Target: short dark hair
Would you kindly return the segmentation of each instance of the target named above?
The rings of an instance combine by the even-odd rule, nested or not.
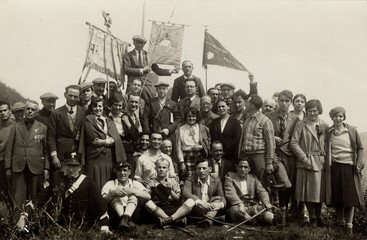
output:
[[[162,140],[163,142],[163,137],[162,133],[158,132],[152,132],[149,136],[150,141],[151,139],[153,134],[158,134],[162,136]]]
[[[212,87],[207,90],[207,94],[210,95],[212,90],[218,90],[219,92],[219,89],[214,87]]]
[[[197,159],[195,163],[195,167],[196,166],[201,163],[206,162],[208,162],[208,165],[211,167],[210,161],[206,158],[202,157],[202,158]]]
[[[92,97],[91,102],[91,103],[88,107],[88,109],[89,113],[93,113],[93,107],[95,107],[96,106],[98,102],[102,102],[103,104],[103,108],[105,108],[104,100],[102,96],[98,96],[96,97]]]
[[[130,98],[130,96],[135,96],[139,97],[140,100],[141,98],[140,94],[136,93],[129,93],[128,96],[128,101]]]
[[[189,107],[187,111],[184,116],[184,121],[187,122],[187,117],[189,112],[194,115],[196,115],[196,122],[197,124],[200,120],[200,111],[195,107]]]
[[[9,102],[5,100],[0,100],[0,106],[3,105],[7,105],[9,111],[11,108]]]
[[[121,94],[117,92],[112,92],[109,99],[108,98],[108,103],[110,107],[115,103],[118,102],[124,101],[124,99],[122,95],[123,94]]]
[[[250,99],[249,102],[253,104],[258,111],[263,105],[263,102],[261,97],[260,96],[256,94],[252,94],[249,99]]]
[[[189,78],[185,80],[184,83],[185,84],[187,83],[185,82],[192,81],[194,82],[196,87],[198,86],[197,82],[195,78]]]
[[[308,101],[307,101],[305,105],[306,112],[310,109],[316,107],[318,110],[320,115],[321,113],[322,115],[323,111],[322,106],[320,101],[317,99],[312,99]]]
[[[220,99],[220,101],[219,99],[217,104],[218,106],[219,102],[224,102],[229,108],[230,106],[230,102],[226,99]]]
[[[234,91],[233,98],[236,97],[240,97],[244,99],[245,100],[249,99],[248,98],[248,94],[247,96],[246,92],[241,89],[237,90],[235,93]]]
[[[303,94],[296,94],[293,98],[292,102],[293,104],[295,100],[300,97],[306,102],[307,100],[306,101],[306,96]]]
[[[279,93],[278,98],[279,100],[280,96],[284,96],[291,100],[292,102],[293,97],[293,93],[289,90],[283,90]]]
[[[70,85],[65,88],[65,92],[67,93],[69,89],[74,89],[79,91],[80,93],[81,91],[81,87],[78,85]]]

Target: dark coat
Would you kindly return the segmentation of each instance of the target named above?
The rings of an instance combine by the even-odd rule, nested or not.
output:
[[[184,87],[185,80],[184,75],[182,75],[174,80],[174,82],[172,90],[171,100],[178,102],[178,100],[181,100],[188,96],[187,95],[185,91],[185,85]],[[193,75],[190,77],[195,80],[197,84],[197,92],[200,98],[205,95],[205,92],[201,79]]]
[[[191,100],[190,106],[186,106],[187,97],[186,97],[182,99],[178,102],[178,107],[181,119],[182,122],[186,122],[185,115],[186,114],[189,107],[194,107],[198,109],[200,112],[201,101],[200,97],[196,96],[195,97],[192,101]]]
[[[36,120],[37,120],[42,123],[46,125],[48,127],[49,124],[51,120],[51,111],[47,110],[49,109],[42,108],[38,113],[37,118],[36,116]]]
[[[86,116],[81,129],[79,147],[79,152],[82,153],[82,162],[84,166],[86,160],[91,159],[96,159],[104,150],[106,146],[101,146],[97,147],[92,144],[92,141],[96,138],[102,139],[106,139],[106,134],[101,130],[96,121],[94,115],[91,114]],[[126,161],[127,159],[121,138],[117,131],[116,127],[114,123],[110,118],[106,118],[107,129],[108,135],[114,139],[114,144],[113,148],[115,152],[115,161],[118,162]]]
[[[57,151],[57,155],[61,162],[64,158],[64,153],[74,150],[77,150],[78,146],[78,140],[80,132],[81,124],[86,112],[85,108],[78,106],[77,107],[75,122],[75,127],[72,131],[70,128],[67,112],[68,111],[66,105],[58,108],[51,112],[51,120],[48,129],[48,148],[50,152]]]
[[[223,133],[221,133],[221,121],[220,123],[221,118],[214,119],[209,129],[210,129],[211,140],[212,142],[216,141],[220,141],[221,142],[223,146],[224,154],[223,158],[233,162],[237,161],[238,155],[238,147],[241,135],[241,131],[242,131],[239,121],[235,118],[230,116],[223,131]]]
[[[220,169],[221,176],[220,174],[219,178],[223,184],[226,176],[228,172],[232,172],[236,171],[235,164],[232,162],[222,158],[221,161],[221,166],[220,164],[221,171]],[[210,161],[210,163],[212,167],[212,172],[213,174],[215,170],[214,168],[214,164],[215,160],[211,158]]]
[[[47,127],[42,123],[35,120],[29,132],[26,127],[24,119],[11,127],[8,141],[6,145],[5,154],[5,169],[10,169],[14,172],[18,173],[23,171],[26,165],[33,174],[42,174],[45,169],[49,169],[50,165],[48,157],[46,153],[47,131]]]
[[[151,101],[147,103],[144,109],[144,112],[142,120],[143,126],[143,131],[149,133],[155,132],[159,132],[166,128],[170,131],[170,135],[174,133],[181,120],[177,104],[173,101],[167,98],[163,108],[161,109],[160,103],[158,97],[154,97]]]

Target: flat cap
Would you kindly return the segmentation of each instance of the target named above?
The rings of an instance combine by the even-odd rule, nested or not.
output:
[[[234,84],[230,83],[222,83],[220,86],[221,89],[223,86],[227,86],[233,89],[234,91],[235,87]]]
[[[147,40],[144,36],[140,35],[135,35],[135,37],[134,35],[132,39],[135,41],[140,41],[146,43],[147,41]]]
[[[127,168],[131,169],[131,165],[126,161],[122,161],[124,162],[120,162],[116,165],[116,169],[122,168],[125,167],[129,167]]]
[[[40,97],[41,100],[48,99],[54,99],[56,100],[60,98],[56,95],[50,92],[45,92],[47,93],[42,94]]]
[[[73,152],[66,152],[64,155],[64,160],[66,165],[81,165],[81,161],[82,155],[81,153]]]
[[[80,87],[82,91],[88,88],[91,88],[93,84],[92,82],[85,82],[81,84]]]
[[[161,81],[159,81],[153,86],[157,87],[164,86],[165,87],[169,87],[169,84],[165,82]]]
[[[107,80],[103,78],[99,77],[100,78],[95,78],[92,82],[93,84],[106,83],[107,83]]]
[[[11,108],[12,112],[15,112],[20,110],[24,110],[25,108],[25,103],[21,102],[16,102]]]

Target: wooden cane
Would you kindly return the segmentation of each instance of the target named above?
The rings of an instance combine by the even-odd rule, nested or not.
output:
[[[253,219],[262,213],[266,211],[266,208],[263,209],[254,215],[250,218],[246,220],[245,220],[242,222],[227,230],[228,232],[231,231],[236,228]]]

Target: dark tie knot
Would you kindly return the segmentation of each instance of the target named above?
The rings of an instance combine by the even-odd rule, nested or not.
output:
[[[73,114],[74,112],[72,106],[68,112],[69,114]]]

